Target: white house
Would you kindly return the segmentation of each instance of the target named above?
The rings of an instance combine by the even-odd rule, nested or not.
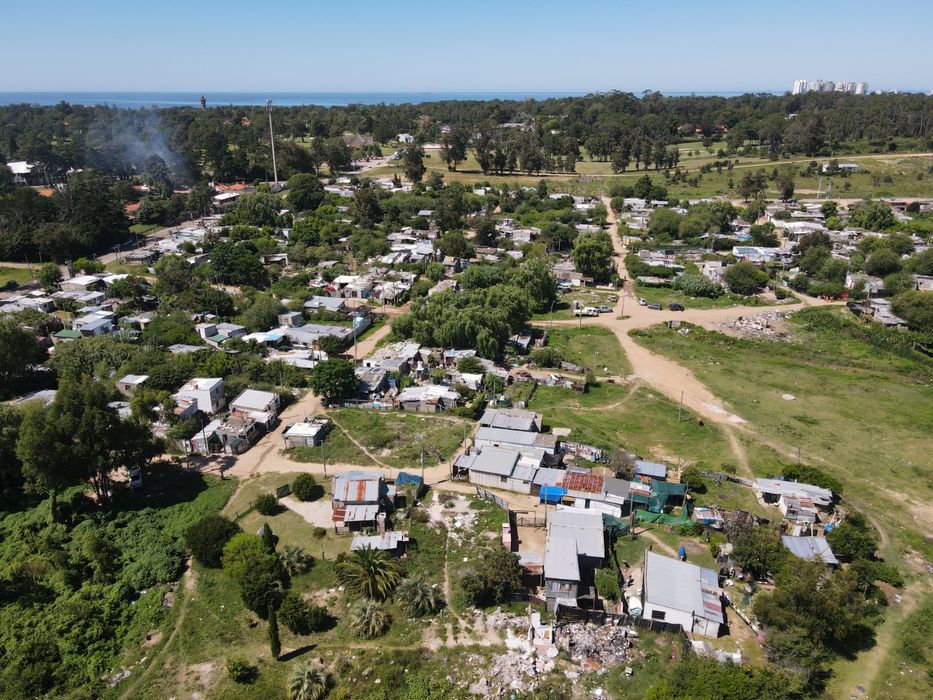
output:
[[[222,378],[193,378],[183,385],[175,395],[176,403],[182,402],[195,403],[198,409],[210,415],[218,413],[223,407],[225,403],[224,383]]]

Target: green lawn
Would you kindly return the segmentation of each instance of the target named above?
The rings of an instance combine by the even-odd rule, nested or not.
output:
[[[32,272],[28,268],[12,267],[5,267],[0,264],[0,289],[3,289],[8,283],[13,282],[20,286],[33,283],[35,279]]]
[[[658,303],[666,308],[671,303],[679,303],[688,309],[700,309],[723,308],[737,306],[753,306],[766,305],[756,297],[745,297],[728,293],[714,299],[702,297],[691,297],[678,290],[667,287],[651,287],[636,283],[635,295],[644,298],[647,303]],[[792,303],[793,299],[787,302]]]
[[[606,305],[614,308],[616,301],[611,300],[614,295],[618,299],[618,293],[587,288],[576,291],[567,292],[560,296],[551,311],[535,315],[534,320],[564,320],[573,318],[571,307],[573,301],[578,301],[585,306],[593,306]]]
[[[933,439],[933,362],[918,354],[909,358],[896,353],[892,335],[890,348],[880,341],[870,346],[859,333],[865,331],[855,322],[841,317],[842,311],[822,309],[800,312],[791,317],[802,342],[741,340],[696,328],[685,336],[660,326],[635,334],[636,341],[687,366],[716,393],[786,453],[800,449],[804,461],[826,469],[842,480],[855,503],[876,516],[895,521],[906,529],[892,528],[892,536],[907,536],[912,545],[929,554],[933,548],[919,537],[930,518],[928,504],[933,492],[931,476]],[[789,402],[782,397],[786,394],[796,397]]]
[[[447,461],[459,447],[472,426],[468,421],[446,416],[429,416],[406,413],[368,410],[364,409],[340,409],[329,412],[330,417],[379,460],[392,467],[399,468],[414,468],[420,465],[421,452],[424,448],[424,465],[429,466],[437,463],[438,452],[442,463]]]
[[[109,272],[117,274],[129,274],[139,276],[146,276],[151,274],[146,266],[140,265],[131,265],[121,261],[113,261],[106,264],[105,269]]]
[[[340,463],[364,466],[370,466],[374,464],[373,460],[351,441],[340,427],[333,426],[327,435],[323,443],[323,447],[298,447],[282,451],[288,458],[298,462],[320,464],[323,458],[328,463]]]
[[[565,327],[553,327],[547,331],[548,345],[560,350],[563,359],[572,363],[593,368],[597,376],[623,376],[631,373],[631,367],[615,334],[606,328],[594,326],[584,326],[579,328]]]
[[[734,463],[735,459],[727,439],[716,425],[705,423],[702,427],[686,408],[678,422],[678,404],[642,385],[628,386],[603,382],[593,386],[586,395],[563,388],[538,387],[530,403],[530,409],[542,413],[548,426],[571,428],[570,440],[583,442],[609,450],[620,447],[633,451],[646,458],[665,460],[676,463],[678,459],[693,462],[699,461],[711,468],[718,468],[724,463]]]
[[[134,234],[140,235],[144,235],[150,232],[164,228],[158,224],[146,224],[138,223],[130,226],[129,231]]]

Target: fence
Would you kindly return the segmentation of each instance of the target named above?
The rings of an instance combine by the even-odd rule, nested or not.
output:
[[[516,525],[528,527],[546,527],[546,517],[540,517],[535,513],[523,513],[512,511],[516,514],[515,519]]]
[[[751,480],[744,479],[728,474],[716,472],[700,471],[700,474],[705,477],[713,479],[717,481],[717,483],[724,480],[744,485],[750,487],[755,483]]]
[[[343,400],[341,401],[334,401],[330,402],[329,406],[337,408],[351,408],[384,411],[391,411],[396,409],[392,404],[386,404],[363,400]]]
[[[623,613],[612,613],[602,610],[594,610],[570,606],[558,605],[556,612],[556,627],[559,628],[572,623],[583,624],[609,625],[618,626],[627,625],[656,632],[676,634],[686,640],[688,637],[680,625],[668,622],[633,616]]]

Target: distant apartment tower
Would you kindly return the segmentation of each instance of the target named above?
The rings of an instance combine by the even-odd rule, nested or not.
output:
[[[796,80],[794,83],[792,94],[797,95],[805,93],[807,88],[807,80]]]
[[[796,80],[794,83],[792,94],[796,95],[813,92],[824,93],[831,93],[833,92],[858,95],[868,95],[868,85],[864,82],[855,83],[846,81],[839,81],[839,82],[820,80]]]
[[[853,93],[856,95],[868,95],[868,84],[865,82],[859,82],[854,84],[854,88]]]

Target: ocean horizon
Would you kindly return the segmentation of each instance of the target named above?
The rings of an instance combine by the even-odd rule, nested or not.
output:
[[[208,106],[262,106],[270,98],[274,106],[286,107],[311,105],[325,107],[337,107],[355,104],[369,105],[382,104],[412,104],[450,100],[467,101],[546,99],[583,96],[592,92],[544,92],[540,91],[484,92],[438,92],[424,91],[402,92],[252,92],[198,92],[122,91],[0,91],[0,105],[25,104],[47,106],[65,102],[78,105],[105,105],[130,109],[145,108],[198,107],[201,95],[205,97]],[[752,92],[774,94],[783,94],[762,89],[762,91],[725,91],[659,92],[666,96],[709,96],[732,97]]]

